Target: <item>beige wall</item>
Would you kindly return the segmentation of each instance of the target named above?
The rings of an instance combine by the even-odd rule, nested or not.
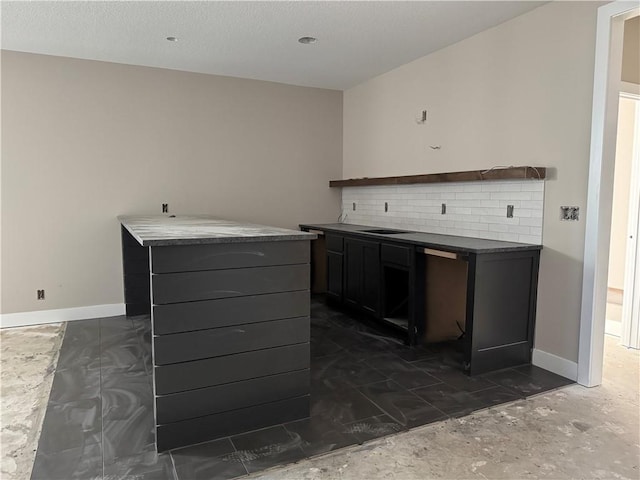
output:
[[[622,75],[622,80],[627,82],[640,84],[640,16],[639,15],[624,22],[624,41],[623,52]]]
[[[596,10],[602,3],[553,2],[461,42],[384,74],[344,92],[344,177],[416,174],[487,168],[496,165],[536,165],[550,167],[553,175],[546,181],[543,234],[544,247],[540,272],[536,337],[536,348],[577,362],[581,298],[585,208],[587,189],[596,23]],[[560,222],[558,210],[561,205],[581,206],[581,217],[579,222]],[[417,125],[415,119],[423,109],[429,110],[426,125]],[[429,145],[441,145],[441,150],[431,150]]]
[[[118,214],[161,213],[161,203],[168,201],[171,213],[207,213],[226,218],[293,228],[300,222],[327,222],[336,220],[340,210],[340,192],[328,189],[328,180],[340,177],[342,165],[342,92],[149,68],[2,51],[2,313],[117,303],[123,302]],[[46,289],[46,301],[36,301],[36,289]]]
[[[622,97],[619,102],[614,181],[612,219],[608,280],[608,288],[623,289],[625,267],[630,185],[635,123],[635,100]]]

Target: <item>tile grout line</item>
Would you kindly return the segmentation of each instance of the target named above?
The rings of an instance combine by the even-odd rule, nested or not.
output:
[[[358,388],[357,387],[357,391],[366,399],[378,408],[379,408],[382,413],[385,414],[395,421],[397,424],[406,429],[406,425],[404,425],[396,418],[379,405],[365,394]],[[375,383],[379,383],[381,382],[377,382]]]
[[[246,475],[249,475],[249,470],[246,465],[244,459],[234,442],[231,436],[228,436],[229,440],[233,448],[234,448],[234,452],[238,454],[238,458],[240,461],[246,473]]]
[[[245,471],[245,475],[249,475],[249,472],[235,444],[232,440],[232,436],[227,436],[228,439],[233,448],[233,453],[235,453]]]
[[[98,319],[98,332],[99,364],[100,378],[99,389],[100,401],[101,423],[101,443],[102,465],[102,479],[104,479],[105,473],[105,446],[104,423],[104,413],[103,390],[102,360],[102,319]]]
[[[172,466],[174,478],[176,480],[180,480],[177,472],[177,468],[175,462],[172,451],[169,451],[168,455]]]
[[[430,406],[444,415],[446,419],[452,418],[451,417],[451,416],[443,411],[420,396],[412,390],[406,390],[409,392],[426,403],[426,404]],[[422,387],[416,387],[419,388],[424,388]],[[436,385],[440,385],[438,384],[433,384]],[[434,422],[429,422],[432,423],[436,423]],[[443,383],[445,382],[441,382],[439,383]]]

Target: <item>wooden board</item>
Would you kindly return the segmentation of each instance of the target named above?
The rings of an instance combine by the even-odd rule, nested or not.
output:
[[[525,166],[519,167],[500,168],[483,170],[414,175],[389,177],[362,178],[339,180],[334,180],[329,182],[330,187],[364,186],[385,185],[402,185],[407,184],[430,183],[458,182],[496,180],[519,179],[544,179],[546,176],[546,167],[536,167]]]
[[[436,342],[457,339],[462,333],[461,329],[465,329],[466,319],[467,262],[461,260],[450,259],[438,256],[426,255],[426,273],[425,328],[425,342]]]

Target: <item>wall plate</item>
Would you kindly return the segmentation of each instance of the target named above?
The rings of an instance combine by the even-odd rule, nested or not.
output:
[[[560,206],[560,220],[565,221],[579,221],[579,206]]]

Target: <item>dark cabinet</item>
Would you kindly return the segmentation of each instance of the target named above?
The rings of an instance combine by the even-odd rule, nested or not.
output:
[[[326,294],[336,299],[342,301],[343,293],[343,254],[327,251],[327,283]]]
[[[326,235],[327,259],[327,281],[326,294],[335,300],[339,301],[343,301],[343,240],[342,236]]]
[[[380,257],[379,253],[380,247],[379,243],[367,242],[362,242],[362,285],[362,290],[361,307],[368,312],[379,317],[380,307]]]
[[[465,238],[463,242],[477,245],[476,252],[461,248],[453,236],[451,245],[433,244],[433,235],[425,234],[425,241],[404,239],[395,242],[393,236],[367,235],[368,227],[362,226],[360,231],[337,231],[332,224],[331,229],[326,235],[329,296],[354,309],[368,314],[382,323],[403,333],[407,344],[455,341],[462,351],[464,369],[472,375],[530,363],[534,336],[540,246],[516,244]],[[321,226],[300,226],[322,230]]]
[[[344,279],[344,302],[349,305],[360,308],[377,317],[380,309],[379,303],[380,297],[380,247],[379,243],[349,238],[344,238],[344,260],[345,264]]]

